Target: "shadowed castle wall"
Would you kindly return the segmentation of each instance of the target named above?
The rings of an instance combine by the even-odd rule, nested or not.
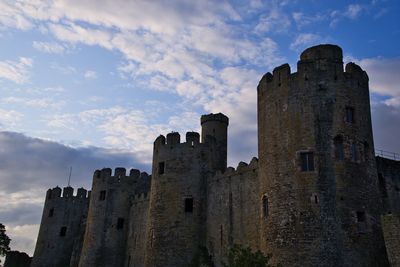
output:
[[[285,64],[274,69],[273,74],[267,73],[262,79],[258,87],[258,115],[260,198],[264,195],[268,198],[269,217],[261,220],[262,251],[273,253],[273,263],[279,262],[286,266],[386,266],[385,255],[379,215],[382,206],[377,189],[377,179],[373,148],[368,85],[368,76],[361,68],[353,63],[348,64],[343,72],[342,51],[339,47],[331,45],[321,45],[304,50],[298,63],[298,72],[291,74],[289,65]],[[302,163],[306,157],[310,161],[306,166],[307,171],[302,170]],[[336,143],[342,152],[335,154]]]
[[[395,213],[400,214],[400,161],[398,161],[380,157],[376,157],[378,176],[378,185],[380,192],[381,197],[383,201],[384,207],[382,214],[391,213]]]
[[[209,180],[207,194],[207,247],[209,252],[212,257],[216,267],[221,266],[221,261],[226,261],[226,256],[230,248],[235,244],[240,244],[248,246],[254,250],[259,250],[259,225],[260,209],[258,195],[259,184],[258,175],[258,160],[254,157],[249,164],[240,162],[236,170],[230,167],[223,173],[219,172]]]
[[[89,202],[89,197],[86,190],[82,188],[78,189],[76,196],[73,196],[73,187],[65,187],[62,192],[60,187],[56,187],[47,191],[39,233],[31,266],[36,267],[50,266],[53,267],[61,267],[70,266],[71,259],[74,251],[80,251],[83,231],[82,226],[86,220]],[[73,264],[71,266],[73,267],[78,266]]]
[[[87,221],[85,236],[79,266],[83,267],[98,266],[123,266],[126,254],[130,212],[131,205],[130,196],[135,195],[136,185],[140,179],[145,180],[150,179],[146,173],[141,173],[137,170],[131,170],[128,177],[124,168],[116,168],[113,177],[111,174],[111,169],[104,169],[95,171],[93,179],[92,192]]]

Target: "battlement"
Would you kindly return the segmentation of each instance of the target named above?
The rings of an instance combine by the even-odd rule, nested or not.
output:
[[[150,197],[150,194],[146,192],[142,193],[134,194],[131,198],[132,204],[134,204],[145,201],[148,201]]]
[[[258,167],[258,158],[254,157],[253,157],[250,162],[249,164],[243,161],[239,162],[236,168],[232,167],[228,167],[224,172],[218,171],[216,173],[211,179],[211,181],[222,179],[229,177],[233,177],[250,171],[253,172],[253,171],[257,171]]]
[[[162,135],[158,136],[154,142],[154,146],[158,148],[163,146],[168,145],[168,147],[175,147],[179,145],[181,145],[193,147],[198,146],[200,143],[200,134],[192,131],[193,132],[187,132],[186,135],[186,142],[182,143],[181,144],[180,135],[178,132],[174,132],[168,133],[166,138]]]
[[[221,113],[216,113],[218,114],[209,113],[211,114],[203,115],[201,117],[201,124],[202,126],[205,122],[216,121],[222,122],[227,124],[228,126],[229,124],[229,118],[223,114]]]
[[[73,188],[69,186],[65,187],[62,190],[61,188],[57,186],[57,187],[48,190],[46,194],[46,199],[49,200],[60,198],[69,198],[73,199],[74,198],[78,198],[85,199],[90,197],[90,192],[83,188],[78,188],[77,193],[74,197],[74,188]]]
[[[145,172],[140,172],[140,170],[136,169],[132,169],[129,171],[129,175],[127,175],[127,171],[126,169],[121,167],[116,167],[113,175],[112,170],[111,168],[104,168],[100,170],[95,171],[93,176],[94,182],[106,182],[109,184],[113,184],[138,183],[142,181],[148,181],[150,178],[149,174]]]

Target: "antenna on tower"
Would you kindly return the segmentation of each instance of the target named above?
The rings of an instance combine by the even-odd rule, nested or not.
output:
[[[70,168],[68,180],[68,186],[70,186],[70,183],[72,171],[72,166],[70,166]]]

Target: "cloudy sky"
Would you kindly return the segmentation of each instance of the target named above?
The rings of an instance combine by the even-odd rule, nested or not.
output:
[[[309,0],[195,1],[173,0],[165,1],[121,0],[0,0],[0,222],[5,224],[12,241],[11,247],[32,254],[38,229],[45,192],[49,187],[66,186],[69,168],[73,167],[71,184],[75,187],[90,187],[92,173],[95,168],[124,166],[150,171],[152,142],[158,135],[174,131],[199,131],[199,118],[202,113],[222,112],[230,117],[229,164],[235,166],[241,160],[248,162],[256,154],[256,86],[262,75],[278,65],[288,62],[295,71],[299,53],[307,47],[322,43],[335,43],[343,48],[346,62],[355,61],[369,72],[375,144],[376,148],[400,152],[400,57],[399,53],[400,29],[400,3],[396,0],[335,1]]]

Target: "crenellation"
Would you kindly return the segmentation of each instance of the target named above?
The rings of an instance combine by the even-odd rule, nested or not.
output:
[[[296,72],[292,74],[289,64],[284,64],[265,74],[257,85],[258,156],[247,162],[240,161],[236,168],[227,167],[228,133],[229,118],[222,113],[202,115],[200,119],[201,133],[186,131],[186,141],[181,143],[178,131],[159,136],[155,139],[151,175],[132,168],[128,177],[126,168],[104,168],[94,172],[91,192],[79,187],[75,198],[72,187],[54,188],[47,191],[41,226],[32,266],[109,267],[135,266],[144,267],[173,267],[188,266],[197,255],[199,247],[206,247],[215,267],[221,267],[234,243],[272,255],[271,264],[285,266],[355,266],[388,266],[387,250],[392,262],[397,262],[399,245],[395,237],[400,224],[398,216],[400,209],[400,162],[374,157],[367,73],[356,64],[348,63],[344,72],[342,49],[335,45],[319,45],[305,50],[300,56]],[[380,215],[384,213],[395,213],[392,217],[384,217],[381,224]]]

